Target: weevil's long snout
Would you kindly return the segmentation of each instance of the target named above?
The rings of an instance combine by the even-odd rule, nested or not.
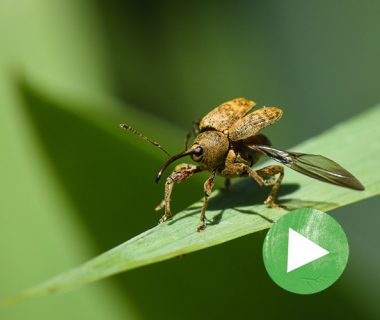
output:
[[[163,173],[168,166],[175,161],[179,159],[188,155],[190,155],[195,152],[194,151],[191,147],[190,149],[173,156],[169,159],[167,161],[161,168],[158,172],[156,178],[156,183],[158,183]]]

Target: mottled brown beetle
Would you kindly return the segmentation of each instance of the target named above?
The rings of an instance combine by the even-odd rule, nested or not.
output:
[[[211,174],[204,184],[204,201],[201,213],[201,226],[196,230],[202,231],[206,228],[205,217],[208,200],[214,186],[214,180],[216,175],[226,178],[225,183],[226,188],[230,185],[230,178],[239,177],[251,177],[261,186],[273,185],[272,189],[264,203],[273,208],[281,207],[276,203],[276,195],[284,176],[284,168],[279,165],[270,165],[255,171],[250,167],[257,162],[263,153],[276,161],[304,174],[319,180],[341,186],[357,190],[364,190],[363,185],[351,174],[335,162],[322,156],[284,151],[273,148],[268,138],[258,133],[262,129],[278,121],[282,115],[282,110],[276,107],[264,107],[256,111],[249,113],[251,109],[255,107],[256,103],[244,98],[237,98],[220,105],[207,114],[200,122],[195,124],[195,139],[191,147],[187,148],[187,140],[184,151],[170,158],[159,171],[156,178],[157,183],[165,169],[173,162],[178,159],[189,155],[199,165],[187,164],[179,164],[166,180],[164,200],[155,208],[156,212],[164,208],[165,212],[159,222],[162,223],[172,216],[170,208],[171,193],[174,184],[186,180],[194,174],[208,170]],[[167,153],[158,143],[147,138],[124,123],[123,128],[130,130],[157,146]],[[277,180],[274,178],[278,174]]]

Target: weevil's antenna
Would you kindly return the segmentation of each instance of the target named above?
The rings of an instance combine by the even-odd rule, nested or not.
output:
[[[144,140],[149,142],[160,149],[161,150],[168,156],[171,157],[171,155],[157,142],[147,137],[138,131],[127,124],[123,123],[125,124],[120,124],[120,127],[129,131],[138,136]]]

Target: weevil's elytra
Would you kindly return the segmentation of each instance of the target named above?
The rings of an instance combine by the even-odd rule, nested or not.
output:
[[[277,107],[266,107],[250,112],[256,106],[255,102],[242,98],[237,98],[226,102],[215,108],[206,115],[195,128],[196,136],[192,145],[184,151],[170,158],[159,171],[156,178],[157,183],[166,168],[173,162],[188,155],[198,164],[181,164],[176,166],[174,170],[168,177],[165,184],[165,195],[161,203],[156,207],[156,211],[164,209],[165,213],[160,220],[160,224],[172,216],[170,205],[171,195],[174,184],[182,182],[198,172],[209,171],[211,174],[204,184],[204,201],[201,213],[201,225],[197,231],[203,231],[206,226],[205,216],[209,197],[213,188],[216,175],[226,178],[226,189],[229,185],[230,178],[241,177],[251,177],[261,186],[273,185],[272,189],[264,203],[273,208],[280,208],[275,198],[284,176],[284,168],[279,165],[272,165],[256,170],[251,168],[263,154],[301,173],[321,181],[357,190],[364,190],[363,185],[351,174],[335,162],[322,156],[284,151],[272,147],[268,138],[258,133],[264,128],[275,123],[282,117],[283,111]],[[131,131],[165,151],[157,142],[151,140],[127,125],[120,125],[124,128]]]
[[[233,123],[229,129],[229,137],[232,141],[236,141],[243,140],[256,135],[260,130],[278,121],[281,117],[283,113],[281,109],[274,107],[269,107],[260,109],[247,115],[243,118]]]
[[[211,111],[202,119],[199,125],[199,129],[202,131],[209,129],[213,129],[222,132],[229,129],[230,126],[238,120],[242,118],[246,113],[256,106],[255,102],[248,100],[244,98],[237,98],[222,104]]]

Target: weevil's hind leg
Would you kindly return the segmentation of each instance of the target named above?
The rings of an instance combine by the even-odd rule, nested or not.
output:
[[[201,215],[200,219],[202,224],[198,227],[197,231],[199,232],[203,231],[206,227],[206,211],[208,204],[208,200],[212,192],[212,190],[214,186],[215,176],[215,172],[213,172],[213,174],[205,181],[204,186],[204,195],[205,193],[204,202],[202,208]]]
[[[200,167],[190,164],[181,164],[176,166],[174,171],[170,175],[167,179],[165,185],[165,194],[164,198],[160,204],[155,208],[156,212],[162,209],[165,209],[165,213],[158,222],[162,223],[172,216],[170,208],[170,203],[172,190],[175,183],[179,183],[187,179],[194,174],[203,171]]]
[[[271,184],[274,182],[271,192],[270,193],[264,203],[272,207],[273,208],[284,207],[276,203],[276,195],[283,179],[284,175],[284,169],[282,166],[276,165],[271,165],[266,167],[265,167],[256,171],[257,174],[261,177],[269,176],[271,178],[268,180],[266,180],[267,184]],[[275,176],[276,174],[280,174],[278,178],[274,183]]]

